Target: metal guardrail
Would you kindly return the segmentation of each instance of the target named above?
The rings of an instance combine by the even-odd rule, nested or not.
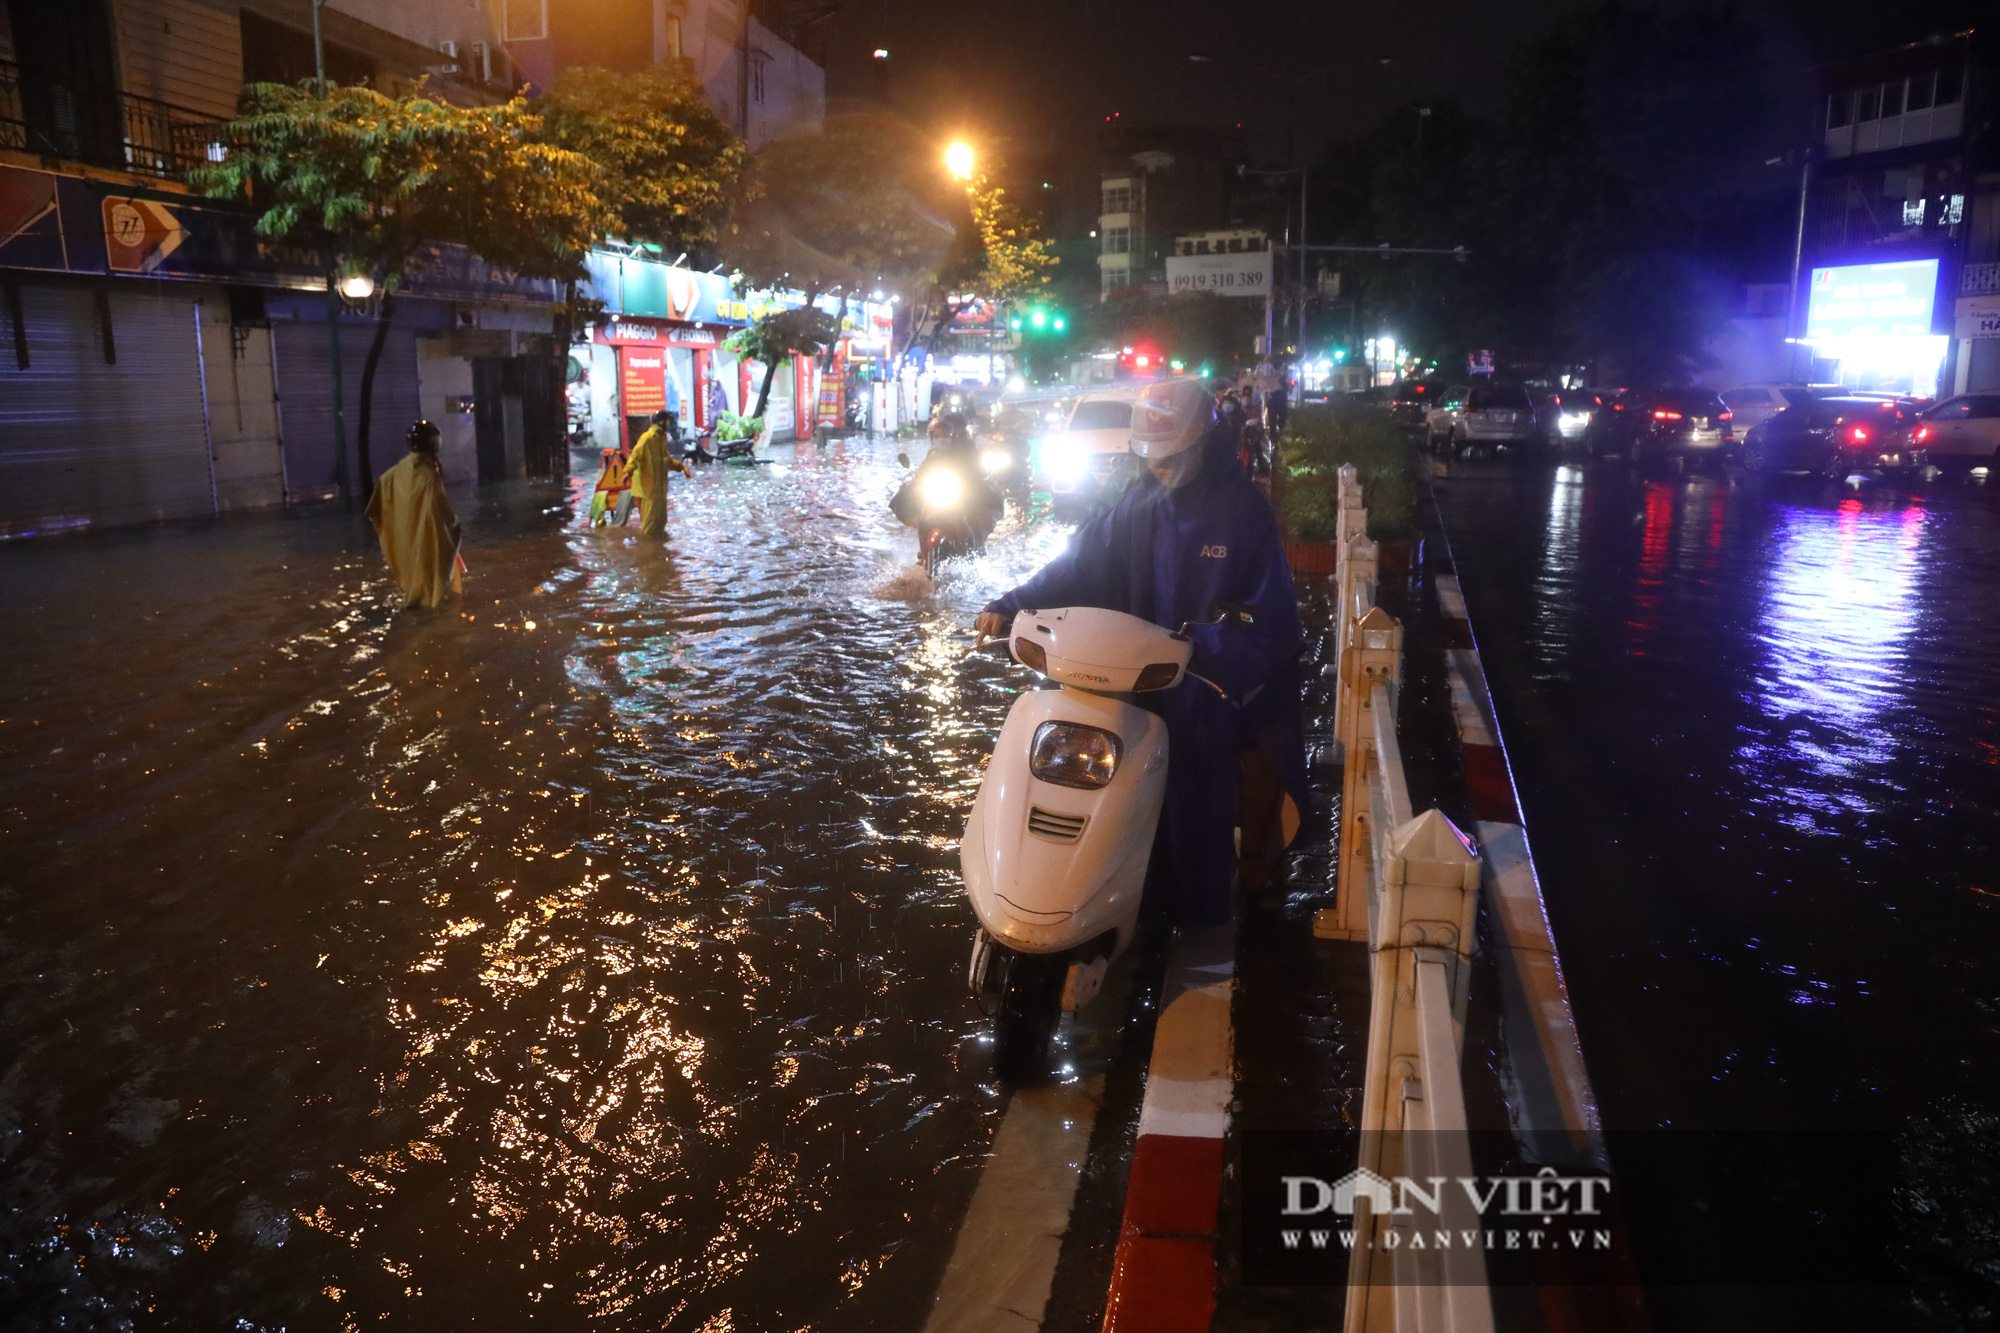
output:
[[[1336,906],[1320,914],[1315,934],[1367,942],[1369,948],[1371,1003],[1357,1179],[1381,1185],[1395,1178],[1451,1181],[1472,1176],[1467,1114],[1459,1070],[1481,877],[1480,857],[1451,821],[1435,809],[1413,813],[1396,734],[1396,696],[1401,674],[1402,627],[1375,602],[1378,549],[1366,536],[1366,513],[1353,467],[1340,472],[1338,522],[1339,656],[1335,735],[1345,750]],[[1494,1324],[1483,1253],[1476,1247],[1439,1247],[1411,1241],[1427,1226],[1457,1235],[1478,1233],[1481,1221],[1465,1190],[1444,1190],[1437,1215],[1422,1222],[1414,1211],[1378,1210],[1357,1187],[1345,1319],[1346,1333],[1492,1333]]]
[[[168,179],[180,179],[192,168],[222,158],[222,120],[167,103],[129,93],[118,93],[116,126],[99,127],[61,102],[68,90],[52,89],[51,105],[32,114],[21,84],[19,65],[0,59],[0,147]]]

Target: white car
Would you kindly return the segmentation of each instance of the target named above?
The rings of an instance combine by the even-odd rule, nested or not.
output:
[[[1035,459],[1036,472],[1057,500],[1090,498],[1103,486],[1121,460],[1129,455],[1131,417],[1138,390],[1108,390],[1089,393],[1078,399],[1060,429],[1052,429],[1042,441]]]
[[[1929,463],[1943,471],[1967,471],[1984,466],[1991,473],[2000,469],[2000,393],[1974,393],[1955,396],[1921,412],[1909,442],[1914,449],[1922,451]]]
[[[1453,451],[1469,445],[1510,443],[1523,445],[1540,437],[1535,410],[1525,388],[1502,384],[1448,389],[1443,402],[1426,415],[1426,441],[1434,448],[1441,445]]]

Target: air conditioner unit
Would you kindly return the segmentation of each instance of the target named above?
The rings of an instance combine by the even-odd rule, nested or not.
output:
[[[448,62],[440,66],[441,72],[449,74],[458,72],[459,67],[457,63],[458,53],[458,44],[451,40],[443,40],[438,43],[439,52],[446,57]]]

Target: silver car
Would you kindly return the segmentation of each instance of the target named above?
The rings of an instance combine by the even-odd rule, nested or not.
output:
[[[1431,410],[1426,419],[1426,435],[1433,448],[1443,446],[1454,452],[1468,445],[1503,444],[1528,444],[1540,436],[1535,410],[1527,391],[1519,386],[1496,384],[1450,389],[1441,405]]]

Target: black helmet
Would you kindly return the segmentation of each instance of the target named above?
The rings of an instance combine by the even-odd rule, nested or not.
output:
[[[406,443],[410,449],[433,453],[438,451],[441,441],[441,433],[438,427],[426,419],[418,419],[409,428],[406,434]]]
[[[664,426],[669,423],[670,415],[666,410],[660,410],[651,415],[650,421],[652,425]]]

